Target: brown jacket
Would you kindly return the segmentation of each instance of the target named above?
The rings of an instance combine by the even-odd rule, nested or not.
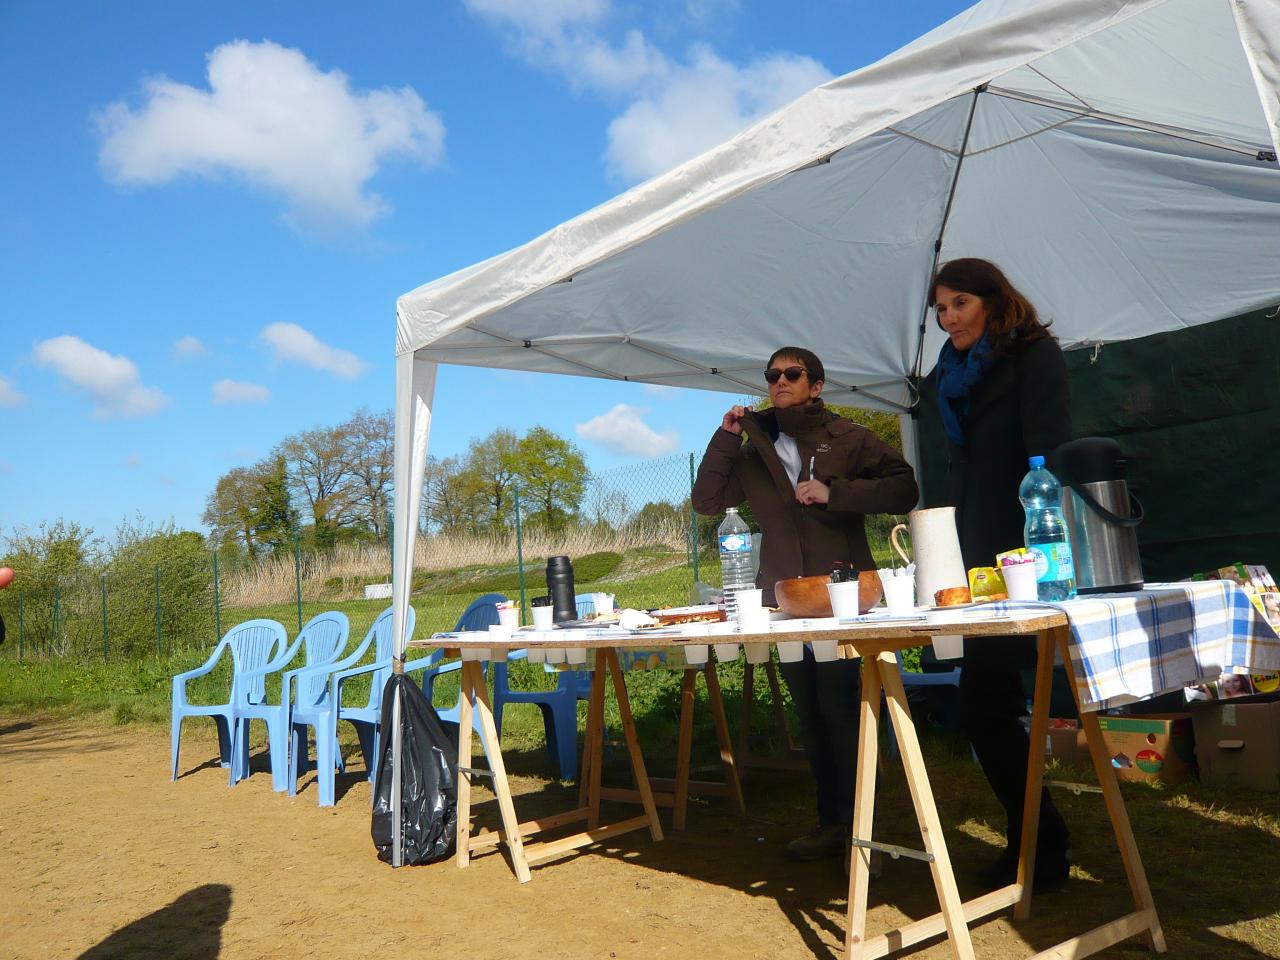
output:
[[[855,572],[875,568],[864,530],[864,516],[869,513],[904,513],[916,506],[918,490],[912,469],[901,454],[867,428],[829,412],[818,402],[799,410],[792,408],[786,414],[802,423],[786,430],[796,441],[801,456],[801,479],[808,479],[808,465],[812,456],[814,477],[831,487],[828,504],[800,505],[773,442],[778,433],[777,411],[749,412],[740,420],[746,440],[721,428],[713,435],[698,471],[692,492],[692,505],[699,514],[715,515],[747,501],[763,534],[760,569],[756,580],[771,605],[776,580],[829,573],[837,561],[849,563]]]

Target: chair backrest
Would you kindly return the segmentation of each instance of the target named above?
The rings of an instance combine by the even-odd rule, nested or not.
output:
[[[384,665],[372,673],[372,683],[368,707],[375,709],[380,705],[382,691],[391,672],[390,661],[394,653],[393,626],[393,610],[389,607],[376,619],[369,632],[374,636],[376,662]],[[411,640],[415,627],[417,613],[411,605],[407,612],[407,635]]]
[[[346,615],[340,611],[328,611],[313,617],[304,627],[300,635],[304,645],[305,666],[320,666],[334,662],[343,654],[349,635],[349,621]],[[300,674],[295,701],[300,705],[313,705],[323,699],[328,686],[328,675],[322,672]]]
[[[468,631],[485,630],[489,626],[499,624],[499,617],[496,603],[507,601],[507,597],[499,593],[487,593],[477,598],[470,603],[459,618],[455,626],[454,631]]]
[[[242,623],[232,628],[225,638],[232,654],[235,673],[264,668],[283,651],[287,645],[287,635],[284,627],[276,621],[268,619],[257,619]],[[233,675],[233,690],[250,703],[261,703],[265,693],[265,677],[260,675],[250,680],[246,687],[240,689]]]
[[[579,620],[590,616],[595,612],[594,599],[594,594],[590,593],[578,594],[575,597],[576,614]]]

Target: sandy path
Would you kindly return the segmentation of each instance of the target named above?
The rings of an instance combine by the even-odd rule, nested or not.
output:
[[[22,958],[70,957],[249,958],[290,955],[312,958],[367,957],[391,947],[394,956],[448,956],[464,947],[471,957],[641,958],[697,956],[701,959],[839,957],[846,885],[838,864],[790,865],[780,857],[780,843],[804,817],[801,797],[769,783],[749,792],[750,820],[721,817],[714,803],[691,810],[691,829],[654,845],[643,832],[537,869],[530,884],[518,885],[501,856],[486,855],[461,872],[450,863],[394,871],[377,860],[369,836],[369,785],[350,777],[336,807],[319,809],[310,782],[295,799],[273,793],[260,756],[252,778],[231,790],[217,762],[211,725],[189,724],[179,782],[167,780],[168,737],[153,728],[90,728],[66,722],[0,720],[0,871],[6,893],[0,900],[0,956]],[[1040,916],[1016,929],[1004,918],[988,922],[974,932],[979,957],[1027,956],[1057,939],[1056,923],[1107,919],[1124,887],[1118,875],[1104,884],[1076,884],[1076,903],[1046,896]],[[872,931],[936,909],[926,868],[896,862],[873,892]],[[522,816],[563,807],[566,795],[559,786],[526,776],[515,781]],[[937,945],[913,956],[933,958],[950,955]],[[1111,956],[1142,955],[1134,946]]]

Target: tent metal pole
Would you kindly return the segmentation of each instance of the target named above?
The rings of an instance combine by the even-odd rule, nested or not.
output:
[[[987,85],[983,84],[975,88],[954,173],[943,212],[927,282],[931,281],[938,268],[943,241],[968,145],[979,96],[987,90]],[[927,291],[918,330],[918,341],[915,359],[912,370],[912,379],[917,381],[920,377],[929,310],[929,296]]]

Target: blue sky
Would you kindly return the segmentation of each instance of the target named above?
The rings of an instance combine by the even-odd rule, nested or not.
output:
[[[708,147],[826,78],[872,62],[964,9],[961,0],[894,4],[856,0],[810,0],[797,4],[723,0],[428,0],[416,3],[257,2],[102,4],[5,0],[0,18],[0,320],[0,533],[64,517],[105,533],[134,515],[195,529],[216,479],[231,467],[253,463],[291,432],[342,421],[358,408],[385,409],[392,403],[395,298],[414,287],[516,245]],[[439,379],[431,453],[450,456],[500,425],[522,432],[539,422],[576,441],[597,471],[634,463],[637,451],[599,440],[601,424],[625,423],[652,448],[699,452],[731,399],[726,395],[444,366]]]

